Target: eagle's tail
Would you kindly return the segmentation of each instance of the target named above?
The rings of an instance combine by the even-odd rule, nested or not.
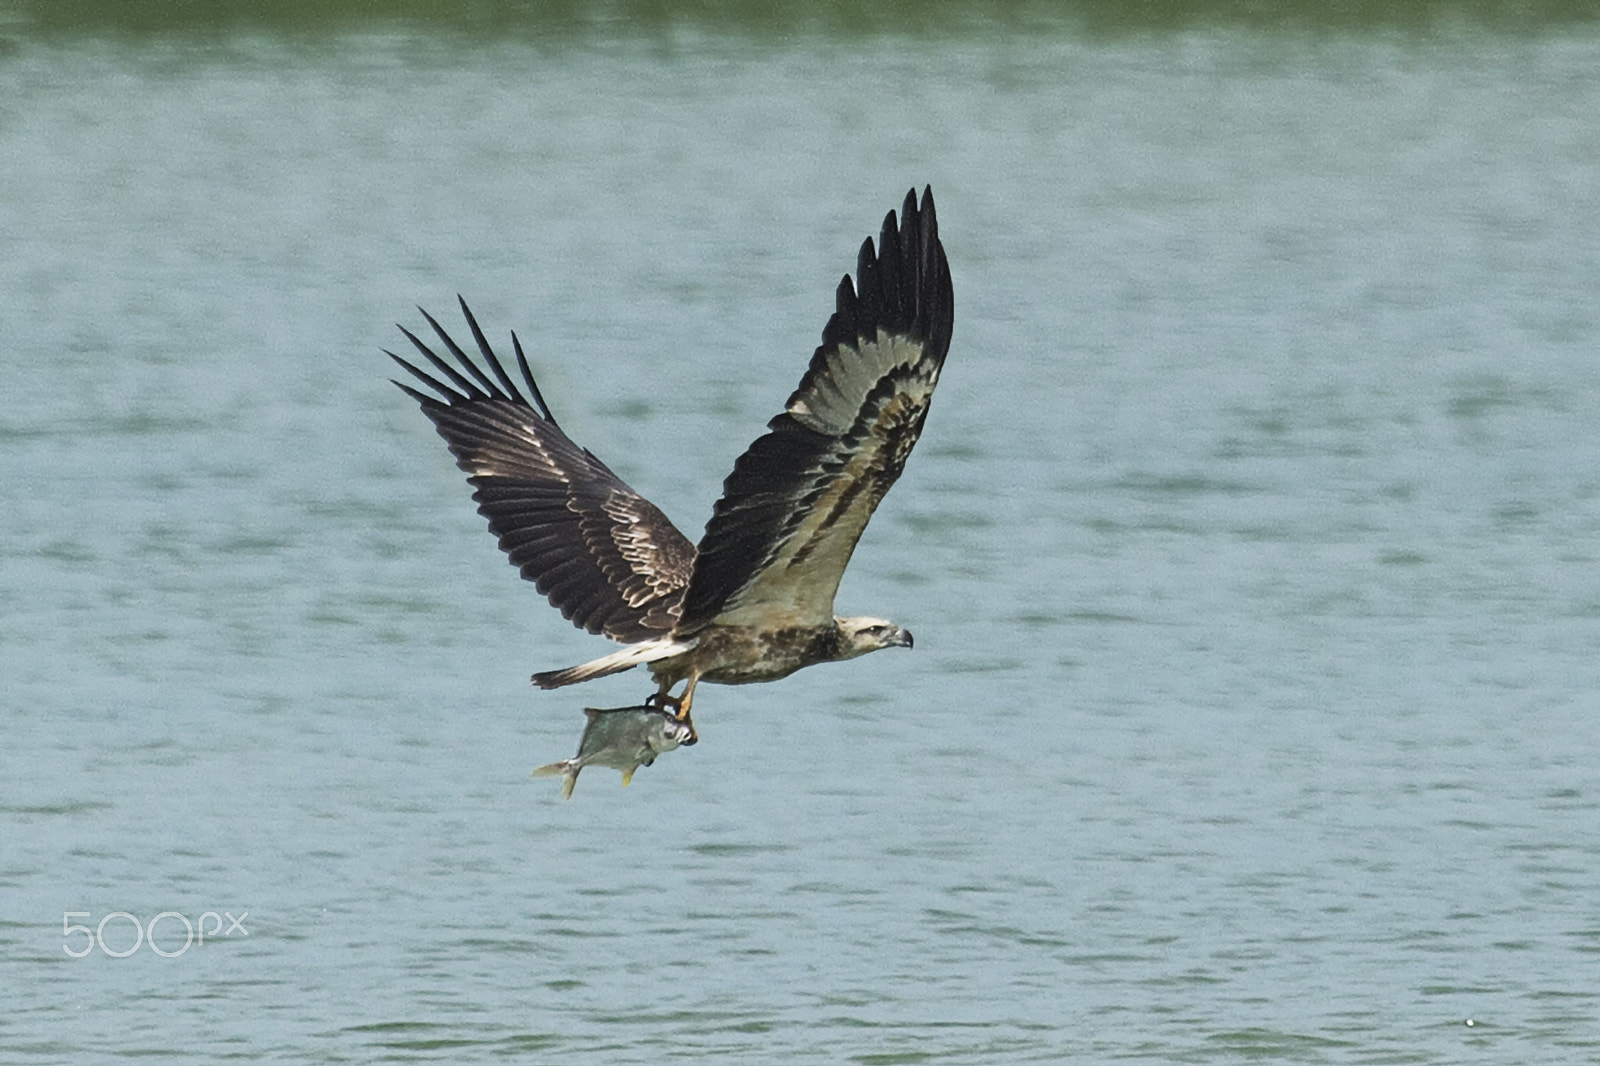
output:
[[[583,664],[560,670],[533,674],[532,683],[543,689],[557,688],[620,672],[641,664],[652,662],[688,651],[693,646],[662,637],[629,645],[611,654]]]

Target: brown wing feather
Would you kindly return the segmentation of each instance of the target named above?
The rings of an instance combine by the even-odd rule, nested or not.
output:
[[[636,493],[592,454],[572,443],[550,415],[513,333],[513,343],[527,397],[504,369],[463,300],[461,307],[492,380],[426,312],[422,314],[461,369],[455,368],[402,326],[402,332],[442,377],[434,377],[391,352],[387,354],[441,397],[435,398],[399,382],[395,383],[420,403],[475,488],[473,497],[514,566],[578,627],[627,644],[659,636],[674,629],[693,564],[695,548],[654,505]]]
[[[847,275],[838,287],[836,308],[808,370],[786,408],[738,460],[701,541],[676,636],[682,639],[713,621],[762,625],[824,624],[832,619],[834,595],[851,554],[873,511],[899,475],[921,431],[949,344],[953,319],[953,296],[948,264],[939,238],[931,190],[926,189],[919,209],[914,190],[906,196],[899,221],[889,212],[876,251],[870,238],[861,246],[855,287]]]

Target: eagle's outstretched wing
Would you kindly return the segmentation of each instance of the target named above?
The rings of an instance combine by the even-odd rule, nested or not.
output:
[[[627,644],[661,636],[673,630],[693,566],[695,548],[654,505],[636,493],[591,453],[576,446],[557,425],[541,397],[515,333],[512,339],[527,397],[504,369],[463,300],[460,305],[491,379],[424,310],[423,316],[462,369],[458,371],[403,326],[401,331],[444,379],[436,378],[389,351],[388,355],[437,394],[439,399],[395,382],[420,403],[475,488],[473,497],[510,560],[568,619],[581,628]]]
[[[686,638],[713,621],[771,626],[832,623],[834,596],[851,554],[872,513],[895,480],[920,433],[949,344],[953,318],[953,293],[948,264],[939,238],[931,188],[925,191],[919,208],[913,189],[906,197],[898,223],[892,210],[885,220],[876,251],[867,238],[858,257],[856,286],[847,275],[838,286],[836,308],[806,374],[785,408],[736,463],[702,539],[675,637]]]

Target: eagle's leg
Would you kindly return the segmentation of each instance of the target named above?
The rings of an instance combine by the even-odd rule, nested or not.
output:
[[[677,719],[690,724],[690,711],[694,692],[698,679],[698,674],[691,674],[682,695],[675,700]]]
[[[678,696],[671,695],[668,690],[669,686],[665,684],[655,693],[646,698],[646,705],[654,708],[672,711],[678,720],[689,722],[693,695],[698,679],[698,675],[691,675],[682,694]]]
[[[670,683],[663,683],[657,692],[646,698],[645,705],[657,709],[671,710],[679,720],[688,720],[694,691],[699,676],[691,676],[681,696],[674,696],[669,693]]]
[[[689,745],[696,743],[698,738],[689,714],[693,692],[698,676],[691,676],[682,695],[676,697],[669,694],[670,683],[663,683],[658,691],[646,698],[645,705],[659,710],[670,710],[676,719],[689,727],[690,733],[684,744]]]

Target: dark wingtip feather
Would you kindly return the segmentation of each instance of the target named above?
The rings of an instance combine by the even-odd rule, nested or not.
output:
[[[393,381],[397,386],[417,400],[425,407],[448,402],[456,393],[449,387],[404,358],[387,349],[383,349],[384,353],[414,377],[430,388],[438,392],[439,397],[429,396],[400,381]],[[404,327],[399,327],[405,332]],[[413,336],[413,342],[417,343]]]
[[[513,331],[511,336],[518,367],[527,386],[533,404],[542,417],[559,428],[533,376],[517,334]]]
[[[413,387],[395,379],[390,379],[392,384],[394,384],[404,392],[418,402],[424,409],[443,406],[440,400],[421,392]]]
[[[458,294],[458,303],[483,360],[489,365],[498,380],[500,388],[496,388],[486,380],[480,372],[476,375],[496,398],[516,400],[521,398],[518,388],[507,373],[496,355],[463,297]]]
[[[498,391],[488,377],[482,370],[427,311],[419,306],[419,311],[442,343],[474,380],[471,384],[458,375],[454,378],[461,383],[469,398],[476,400],[499,398]],[[475,336],[481,336],[469,312],[467,320]]]
[[[462,349],[436,319],[419,305],[419,312],[460,368],[450,362],[405,326],[397,324],[399,330],[437,373],[430,373],[384,348],[385,354],[429,388],[439,393],[439,398],[430,397],[401,385],[410,395],[433,404],[453,405],[492,400],[509,402],[530,408],[546,421],[555,422],[535,380],[523,349],[515,333],[511,335],[519,374],[525,387],[519,386],[495,352],[463,297],[458,294],[458,303],[477,347],[481,364]]]
[[[948,341],[953,317],[953,297],[948,265],[939,236],[931,186],[925,186],[919,206],[915,188],[908,191],[899,212],[887,212],[876,244],[871,237],[863,241],[858,252],[854,282],[846,274],[836,292],[836,310],[823,330],[822,349],[854,345],[859,337],[871,337],[880,328],[932,343],[941,358]]]
[[[451,382],[459,392],[446,387],[442,383],[406,364],[391,353],[391,357],[399,361],[431,387],[438,389],[449,402],[454,403],[460,400],[485,398],[473,383],[463,376],[406,327],[396,324],[399,330],[431,365]],[[423,310],[424,317],[443,335],[437,323]]]

